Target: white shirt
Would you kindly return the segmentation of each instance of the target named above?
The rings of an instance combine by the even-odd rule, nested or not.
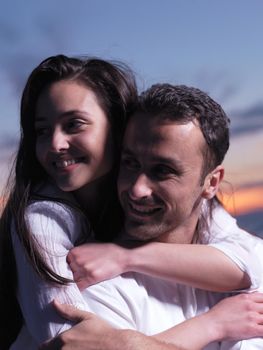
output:
[[[201,302],[197,301],[194,288],[181,286],[139,274],[130,273],[91,287],[81,293],[74,283],[63,287],[52,286],[39,278],[26,259],[23,249],[17,235],[13,233],[13,244],[17,264],[18,278],[18,298],[24,318],[25,324],[11,350],[36,350],[40,343],[71,327],[71,323],[57,315],[50,303],[55,298],[61,302],[74,305],[84,310],[94,312],[118,328],[129,328],[138,330],[148,334],[154,334],[173,326],[206,309],[206,298]],[[34,236],[43,248],[43,253],[53,270],[62,276],[73,279],[72,273],[66,261],[67,254],[81,236],[86,223],[83,217],[78,211],[58,203],[47,201],[36,201],[29,206],[27,212],[27,219]],[[247,271],[251,279],[253,288],[257,288],[260,282],[258,277],[260,268],[254,254],[261,240],[253,239],[238,228],[233,218],[223,210],[216,209],[216,224],[213,223],[211,244],[222,250],[236,262],[242,270]],[[218,349],[218,344],[210,349]],[[232,349],[223,347],[219,349]]]

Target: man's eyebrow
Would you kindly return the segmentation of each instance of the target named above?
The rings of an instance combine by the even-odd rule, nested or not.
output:
[[[133,155],[133,152],[127,147],[123,146],[122,150],[122,154],[129,155]]]
[[[155,156],[150,159],[154,162],[159,163],[160,163],[174,167],[176,167],[178,169],[183,169],[183,164],[180,160],[173,157],[165,156]]]
[[[76,115],[82,115],[89,116],[89,113],[85,111],[79,110],[71,110],[64,112],[59,115],[59,119],[62,119],[60,118]],[[35,122],[42,122],[47,120],[50,118],[43,116],[45,115],[36,115],[35,118]]]
[[[158,163],[160,163],[168,165],[175,167],[179,170],[183,170],[183,164],[180,160],[173,157],[165,156],[161,156],[155,155],[157,156],[152,156],[150,160],[153,162]],[[130,149],[128,147],[124,147],[122,151],[122,153],[123,155],[132,156],[134,155],[134,152]]]

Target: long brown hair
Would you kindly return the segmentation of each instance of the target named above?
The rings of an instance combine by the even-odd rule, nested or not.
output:
[[[31,234],[25,220],[25,211],[33,195],[33,190],[37,184],[44,181],[47,176],[38,161],[35,152],[36,135],[34,127],[35,111],[37,100],[44,88],[53,83],[62,80],[81,81],[95,93],[102,108],[110,121],[114,144],[114,153],[115,157],[109,187],[108,199],[100,214],[100,221],[97,226],[96,237],[102,240],[111,240],[120,229],[121,221],[121,216],[117,199],[116,182],[122,138],[126,124],[127,116],[132,113],[137,101],[137,90],[134,77],[130,69],[126,66],[117,62],[111,62],[95,58],[72,58],[62,55],[58,55],[46,59],[35,68],[29,77],[22,95],[21,106],[21,129],[20,142],[14,169],[13,183],[0,222],[0,275],[1,320],[5,322],[1,327],[1,336],[10,334],[12,340],[19,329],[21,322],[21,316],[18,312],[18,306],[15,296],[16,272],[11,240],[11,221],[14,226],[28,258],[38,275],[45,280],[52,283],[64,284],[68,281],[61,276],[57,275],[48,265],[40,253],[38,247]],[[0,339],[1,349],[10,346],[10,340]],[[9,182],[13,180],[11,174]],[[17,317],[13,317],[15,310]],[[13,310],[9,309],[12,303]],[[5,309],[6,313],[1,313]]]

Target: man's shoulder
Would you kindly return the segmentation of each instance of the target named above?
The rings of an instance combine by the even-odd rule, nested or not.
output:
[[[172,300],[177,292],[179,287],[177,283],[168,281],[155,277],[135,272],[128,272],[109,280],[104,281],[89,287],[83,292],[90,295],[107,295],[110,297],[120,297],[120,296],[126,300],[132,298],[136,299],[137,298],[142,300],[145,298],[152,298],[161,301],[166,301],[170,299]],[[189,287],[183,286],[179,286],[186,289]]]

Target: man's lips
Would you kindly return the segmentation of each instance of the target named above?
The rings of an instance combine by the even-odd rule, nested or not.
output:
[[[160,211],[162,208],[159,206],[148,205],[135,203],[135,202],[128,201],[127,203],[128,205],[128,211],[129,215],[139,217],[148,217],[153,215]]]

